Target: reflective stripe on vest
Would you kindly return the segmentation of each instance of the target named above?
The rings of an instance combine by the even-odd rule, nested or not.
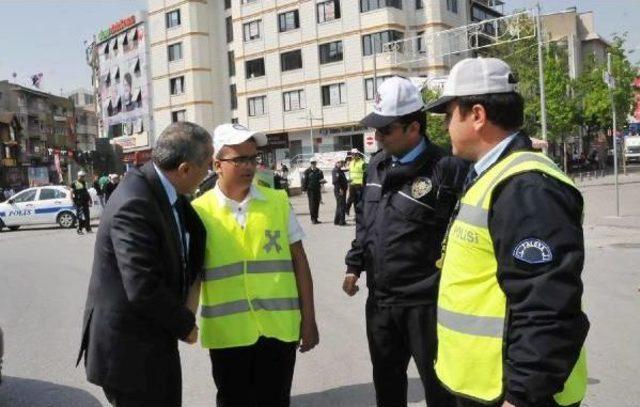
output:
[[[436,370],[439,379],[452,393],[487,403],[499,401],[503,394],[503,352],[507,307],[507,299],[497,280],[497,263],[492,240],[488,227],[488,218],[493,192],[497,186],[514,175],[525,172],[537,171],[575,188],[573,182],[555,166],[553,162],[541,153],[517,152],[506,157],[481,175],[460,200],[458,212],[448,231],[445,244],[438,302],[438,352]],[[583,349],[562,391],[553,397],[559,405],[570,405],[578,402],[584,398],[587,377],[585,353]]]
[[[299,341],[300,311],[297,288],[288,240],[289,203],[285,192],[257,186],[265,200],[253,199],[249,204],[245,229],[240,227],[230,210],[219,203],[212,190],[193,201],[193,206],[205,225],[207,236],[204,277],[201,293],[200,334],[202,347],[216,349],[252,345],[262,336],[276,338],[286,342]]]
[[[352,160],[349,166],[350,180],[353,185],[362,185],[364,181],[364,168],[365,164],[364,160]]]

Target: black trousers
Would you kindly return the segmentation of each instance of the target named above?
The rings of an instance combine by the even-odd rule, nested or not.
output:
[[[348,199],[346,205],[346,213],[349,214],[351,206],[353,205],[354,213],[356,209],[356,206],[361,199],[362,195],[363,186],[359,185],[349,184],[349,194]]]
[[[373,369],[373,377],[378,407],[395,407],[407,405],[407,392],[408,382],[406,373],[410,359],[414,359],[424,388],[427,407],[440,407],[449,405],[452,397],[444,390],[436,376],[434,369],[437,342],[436,337],[436,310],[435,305],[402,306],[380,307],[369,297],[366,307],[367,334]]]
[[[309,207],[310,215],[312,222],[318,222],[318,217],[319,209],[321,198],[321,189],[308,189],[307,192]]]
[[[334,188],[334,195],[336,202],[336,207],[334,219],[334,225],[342,225],[346,224],[345,214],[346,212],[346,190],[343,190]]]
[[[169,368],[167,371],[165,383],[159,383],[146,393],[138,392],[124,392],[120,390],[104,387],[103,390],[108,401],[114,407],[156,407],[160,406],[167,407],[182,407],[182,386],[181,367],[178,349],[169,350]]]
[[[86,204],[76,205],[77,230],[80,232],[84,228],[87,232],[91,231],[90,219],[90,215],[89,204],[85,203]]]
[[[261,337],[256,344],[249,346],[224,349],[210,349],[210,355],[212,366],[212,374],[217,390],[217,407],[288,407],[290,403],[290,395],[296,356],[297,343],[286,343],[276,339]]]

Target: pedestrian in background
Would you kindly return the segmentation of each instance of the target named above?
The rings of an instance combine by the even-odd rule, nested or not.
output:
[[[206,174],[212,159],[211,135],[204,129],[190,122],[178,122],[170,125],[159,135],[149,163],[131,170],[113,195],[103,213],[96,240],[92,273],[86,302],[78,364],[84,355],[87,381],[102,387],[107,399],[113,406],[168,407],[182,406],[182,384],[178,340],[191,344],[196,343],[198,331],[195,318],[198,301],[195,282],[199,281],[203,265],[205,230],[185,195],[193,192]]]
[[[201,346],[209,350],[213,377],[217,390],[217,406],[222,407],[288,407],[298,344],[301,352],[310,351],[319,341],[315,317],[312,279],[302,241],[304,234],[284,192],[252,183],[256,172],[258,148],[267,145],[267,137],[238,124],[222,124],[214,132],[215,169],[219,176],[217,186],[192,202],[206,228],[205,272],[202,284],[201,331]]]
[[[541,407],[578,406],[585,395],[587,383],[587,372],[584,345],[590,323],[582,310],[584,248],[582,223],[583,215],[583,198],[573,182],[544,154],[533,149],[530,138],[520,132],[524,119],[524,100],[516,90],[517,81],[509,66],[502,60],[491,58],[471,58],[460,61],[453,67],[444,86],[442,97],[428,106],[429,111],[445,114],[454,154],[474,163],[466,179],[465,191],[454,214],[444,246],[438,301],[438,353],[435,368],[439,379],[455,399],[456,407],[491,406],[495,407],[532,406]]]
[[[325,183],[323,172],[317,168],[317,160],[315,157],[310,160],[310,167],[305,170],[303,177],[302,191],[307,193],[310,216],[313,225],[321,223],[318,218],[319,216],[319,208],[322,196],[321,195],[321,190],[323,183]]]
[[[350,209],[353,206],[355,213],[357,204],[360,202],[363,190],[363,185],[365,180],[366,164],[361,153],[355,148],[351,150],[351,159],[348,166],[349,172],[349,193],[348,200],[346,204],[346,214],[349,215]]]
[[[105,204],[104,193],[102,186],[100,185],[100,181],[98,175],[94,175],[93,180],[93,187],[96,192],[97,195],[100,203],[103,209]]]
[[[105,185],[104,190],[105,200],[105,204],[109,200],[111,196],[117,187],[119,183],[120,178],[118,174],[110,174],[109,177],[109,182]]]
[[[342,160],[338,160],[335,165],[332,171],[332,180],[334,191],[334,195],[336,202],[336,208],[334,218],[334,225],[346,225],[346,196],[348,188],[348,181],[342,167],[344,163]]]
[[[84,228],[88,233],[92,232],[90,221],[90,207],[92,204],[92,199],[87,187],[86,174],[83,170],[79,171],[77,180],[71,184],[72,198],[76,211],[77,233],[82,236],[83,232]]]
[[[372,157],[368,167],[366,182],[356,217],[356,236],[346,257],[347,273],[343,282],[343,290],[352,297],[358,290],[357,281],[364,270],[367,274],[368,297],[365,310],[367,335],[373,370],[373,377],[378,407],[407,406],[407,369],[410,359],[414,359],[424,388],[427,405],[431,407],[446,407],[450,398],[438,381],[433,368],[436,351],[436,298],[440,274],[435,263],[440,256],[442,240],[466,173],[467,165],[461,160],[445,156],[445,152],[429,141],[426,132],[426,116],[420,90],[408,79],[395,76],[386,80],[378,89],[374,111],[361,121],[362,126],[375,129],[375,137],[384,149]]]

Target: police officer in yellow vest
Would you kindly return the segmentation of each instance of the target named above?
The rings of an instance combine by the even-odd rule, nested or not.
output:
[[[355,212],[358,202],[360,201],[363,191],[365,177],[366,165],[362,155],[357,148],[351,149],[351,159],[348,166],[349,174],[349,194],[346,206],[346,213],[348,216],[352,204]]]
[[[201,303],[200,335],[202,346],[210,351],[213,378],[218,391],[217,406],[288,406],[297,348],[303,353],[316,346],[319,340],[315,319],[312,280],[302,241],[304,234],[296,219],[285,192],[252,184],[256,171],[258,148],[268,142],[264,134],[253,132],[238,124],[224,124],[216,128],[214,134],[215,169],[219,176],[215,187],[192,202],[206,229],[205,267],[201,291]]]
[[[581,307],[583,287],[581,276],[584,259],[582,220],[583,200],[573,182],[545,155],[532,149],[531,140],[519,131],[523,123],[523,99],[516,91],[516,80],[509,66],[498,58],[464,59],[453,67],[445,85],[442,97],[428,106],[430,112],[445,113],[454,154],[473,162],[463,195],[454,213],[443,248],[442,271],[438,300],[438,346],[436,373],[443,384],[456,398],[456,406],[512,406],[523,407],[578,406],[585,395],[587,376],[584,343],[590,325]]]

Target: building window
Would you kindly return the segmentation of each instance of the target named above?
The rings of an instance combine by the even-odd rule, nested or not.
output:
[[[374,10],[385,7],[393,7],[398,9],[402,9],[402,0],[360,0],[360,12],[366,12]]]
[[[180,9],[177,9],[166,13],[165,17],[166,21],[166,28],[169,29],[181,25],[181,18]]]
[[[236,84],[231,84],[230,87],[230,101],[231,109],[233,110],[237,109],[238,105],[237,104],[237,91]]]
[[[279,27],[279,32],[284,32],[296,29],[300,27],[299,20],[299,10],[293,10],[278,15]]]
[[[365,100],[373,100],[376,92],[379,86],[386,80],[393,76],[380,76],[376,78],[376,85],[374,88],[374,78],[366,78],[364,82],[365,88]]]
[[[283,72],[302,68],[302,57],[301,50],[297,50],[288,52],[281,54],[281,69]]]
[[[383,48],[383,44],[394,41],[403,39],[404,36],[402,32],[393,30],[383,31],[362,36],[363,54],[365,56],[371,55],[375,53],[381,53]]]
[[[328,1],[324,1],[317,4],[317,22],[319,23],[336,20],[341,18],[340,5],[340,0],[330,0]]]
[[[264,76],[265,75],[265,71],[264,58],[260,58],[252,60],[245,62],[246,77],[247,79]]]
[[[170,94],[172,95],[176,95],[183,94],[185,89],[184,86],[184,76],[180,76],[180,77],[171,78],[170,81]]]
[[[168,46],[168,58],[169,62],[180,60],[183,58],[182,49],[182,43],[177,43]]]
[[[419,31],[421,32],[417,32],[416,45],[416,50],[421,54],[425,54],[426,50],[424,46],[424,36],[425,32],[423,31]]]
[[[177,111],[173,111],[171,114],[172,121],[173,123],[178,122],[182,122],[186,121],[186,110],[179,110]]]
[[[224,9],[226,10],[231,8],[231,0],[224,0]]]
[[[262,20],[257,20],[247,23],[243,24],[243,28],[244,40],[246,42],[258,39],[260,38],[261,28],[262,24]]]
[[[415,6],[417,10],[425,8],[424,7],[423,0],[415,0]]]
[[[249,116],[259,116],[263,115],[267,113],[267,109],[266,96],[261,96],[248,99],[248,104]]]
[[[453,13],[458,13],[458,1],[456,0],[446,0],[446,2],[447,10]]]
[[[296,91],[283,92],[283,107],[284,111],[288,111],[304,109],[306,105],[304,90],[294,90]]]
[[[342,41],[337,41],[335,42],[328,43],[319,45],[319,50],[320,64],[324,64],[329,63],[341,61],[343,60],[343,48]]]
[[[229,51],[228,54],[228,64],[229,76],[231,77],[235,76],[236,73],[235,68],[235,60],[234,51]]]
[[[322,92],[322,100],[323,106],[335,106],[346,103],[346,83],[338,83],[336,84],[322,86],[321,90]]]
[[[229,16],[225,18],[226,35],[227,43],[231,43],[234,39],[233,30],[233,25],[232,18],[233,17]]]

